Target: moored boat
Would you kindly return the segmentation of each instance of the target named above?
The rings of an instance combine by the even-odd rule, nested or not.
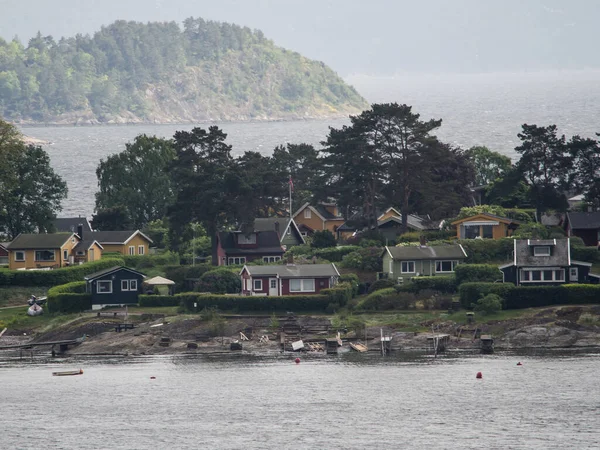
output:
[[[43,308],[38,305],[39,304],[34,303],[33,305],[28,308],[27,313],[30,316],[37,316],[43,314]]]
[[[366,345],[359,343],[353,343],[349,342],[349,346],[354,350],[360,352],[367,352],[368,348],[367,349]]]
[[[62,371],[52,372],[52,375],[55,376],[66,376],[81,375],[83,374],[83,370],[81,369],[73,371]]]

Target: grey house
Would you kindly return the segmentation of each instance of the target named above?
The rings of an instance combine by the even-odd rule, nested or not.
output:
[[[453,245],[429,246],[424,245],[416,246],[385,247],[382,255],[383,263],[383,270],[387,275],[388,278],[395,279],[401,282],[406,281],[415,276],[425,276],[446,275],[453,274],[455,267],[459,264],[463,263],[467,255],[464,249],[461,245]]]
[[[575,261],[571,259],[569,239],[527,240],[518,240],[514,240],[513,262],[499,267],[503,274],[504,282],[509,282],[518,285],[545,285],[575,283],[582,283],[597,284],[600,280],[600,275],[590,274],[592,264],[587,262]]]
[[[259,232],[266,231],[276,231],[279,235],[281,244],[286,250],[294,246],[304,244],[305,241],[298,227],[293,219],[281,217],[275,217],[271,218],[258,218],[254,220],[254,230]]]
[[[116,266],[89,275],[84,278],[86,282],[86,292],[91,294],[92,298],[92,309],[100,309],[105,306],[112,305],[130,305],[138,303],[138,297],[142,290],[142,283],[145,275],[139,272],[129,268],[121,266]]]

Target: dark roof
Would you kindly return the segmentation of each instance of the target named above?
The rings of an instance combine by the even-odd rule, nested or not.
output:
[[[67,218],[57,218],[52,222],[57,232],[68,232],[77,233],[77,227],[82,224],[83,228],[83,233],[88,232],[88,233],[92,232],[89,222],[86,217],[71,217]]]
[[[2,247],[6,249],[7,249],[10,243],[11,242],[0,242],[0,247]]]
[[[393,259],[402,260],[426,260],[449,259],[463,259],[467,256],[462,246],[460,245],[423,246],[410,246],[386,247],[386,251],[391,255]]]
[[[278,276],[281,278],[298,278],[311,277],[309,278],[339,276],[337,269],[333,263],[328,264],[314,264],[292,265],[257,266],[251,266],[249,265],[244,268],[251,276]]]
[[[570,266],[570,258],[569,239],[531,240],[524,239],[522,240],[515,240],[514,247],[516,266],[546,267],[559,266]],[[551,256],[533,256],[532,246],[551,246]]]
[[[415,229],[420,231],[425,230],[435,230],[439,228],[432,220],[415,215],[409,214],[407,217],[407,226],[410,228]],[[391,216],[391,217],[378,221],[378,227],[383,226],[390,222],[394,222],[400,224],[402,223],[402,217]]]
[[[567,215],[571,229],[600,229],[600,211],[595,212],[571,212],[567,213]]]
[[[96,272],[88,275],[83,278],[87,281],[93,281],[93,280],[107,275],[114,272],[122,270],[128,271],[141,276],[144,278],[147,277],[142,273],[137,271],[123,266],[113,266],[113,267]]]
[[[67,242],[73,235],[73,233],[51,233],[49,234],[20,234],[9,244],[7,248],[12,250],[15,249],[52,249],[59,248]]]
[[[323,217],[327,220],[335,220],[344,219],[340,216],[337,216],[333,214],[326,209],[324,205],[319,204],[315,206],[314,205],[314,209],[318,211],[321,216]]]
[[[244,254],[277,253],[283,254],[284,250],[281,246],[278,233],[274,231],[261,231],[256,232],[257,238],[257,247],[253,248],[243,247],[242,248],[238,247],[235,237],[240,232],[219,232],[219,239],[221,246],[226,253]]]
[[[123,244],[130,239],[133,235],[137,233],[145,238],[152,243],[152,240],[147,236],[137,230],[127,230],[125,231],[100,231],[91,233],[90,239],[97,240],[101,244]],[[87,237],[84,232],[84,237],[87,238]]]
[[[259,232],[266,231],[276,231],[276,223],[280,224],[279,225],[279,235],[283,234],[287,226],[290,219],[289,217],[273,217],[269,218],[258,218],[254,220],[254,230]]]
[[[76,251],[86,251],[92,246],[94,242],[97,243],[102,249],[102,245],[97,241],[94,239],[85,239],[81,241],[74,247],[75,252]]]

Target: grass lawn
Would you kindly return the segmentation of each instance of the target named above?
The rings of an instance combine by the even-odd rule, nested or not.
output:
[[[46,295],[49,287],[34,287],[13,286],[9,287],[0,287],[0,307],[13,306],[21,305],[25,306],[32,295],[38,296],[38,297]]]

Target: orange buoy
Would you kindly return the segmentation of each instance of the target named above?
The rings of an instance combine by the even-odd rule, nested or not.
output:
[[[81,374],[83,374],[83,370],[81,368],[79,372]]]
[[[477,372],[476,377],[478,379],[482,379],[482,372]]]
[[[299,364],[301,360],[299,359],[301,358],[296,358],[295,361],[296,364]]]
[[[519,362],[518,361],[517,366],[522,366],[522,364],[523,363]]]

